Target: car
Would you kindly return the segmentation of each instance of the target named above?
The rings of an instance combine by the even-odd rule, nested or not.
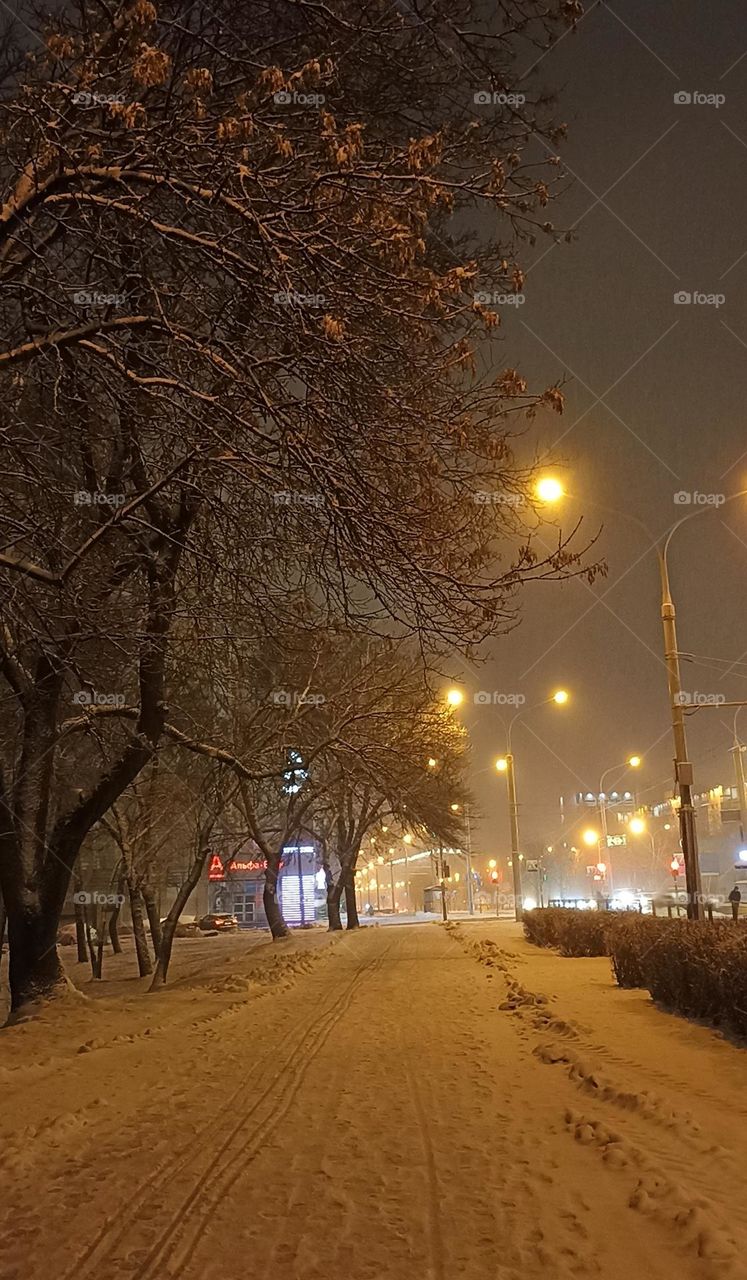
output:
[[[204,932],[232,932],[239,930],[239,922],[235,917],[226,913],[209,913],[198,920],[197,924],[200,930]]]

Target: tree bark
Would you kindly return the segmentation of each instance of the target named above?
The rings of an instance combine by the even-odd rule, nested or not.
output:
[[[151,938],[155,958],[157,959],[161,951],[162,933],[156,893],[150,886],[143,886],[142,895],[150,928]]]
[[[145,930],[142,895],[139,888],[128,880],[128,888],[135,946],[140,978],[152,974],[152,965],[148,948]]]
[[[283,917],[279,903],[277,890],[279,875],[279,857],[268,861],[268,865],[265,875],[265,882],[263,894],[263,904],[268,923],[272,936],[275,940],[290,936],[290,931]]]
[[[360,927],[356,898],[354,881],[352,868],[351,867],[349,877],[345,884],[345,895],[347,918],[347,930],[353,930]]]
[[[328,887],[327,894],[328,924],[329,931],[341,931],[343,927],[341,917],[340,908],[343,886],[339,878],[338,882]]]

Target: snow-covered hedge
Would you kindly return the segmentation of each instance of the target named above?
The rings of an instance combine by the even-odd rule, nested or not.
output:
[[[524,912],[524,930],[528,940],[539,946],[557,948],[564,956],[598,956],[607,954],[606,936],[610,915],[605,912],[577,910],[568,908],[543,908]]]
[[[741,1036],[747,1036],[747,927],[727,921],[704,923],[646,917],[634,914],[558,909],[528,911],[523,919],[526,937],[536,945],[554,947],[567,956],[610,956],[615,978],[620,986],[646,988],[656,1002],[675,1013],[707,1022]]]

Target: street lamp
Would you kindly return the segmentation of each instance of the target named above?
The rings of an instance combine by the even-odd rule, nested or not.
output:
[[[456,687],[449,689],[446,695],[446,700],[449,706],[454,707],[460,706],[464,700],[464,693],[459,689]]]
[[[507,748],[505,755],[496,760],[496,770],[506,773],[508,795],[511,839],[511,860],[514,901],[514,913],[516,921],[523,919],[523,904],[521,878],[521,866],[522,856],[519,852],[519,819],[514,760],[511,748],[511,732],[514,724],[524,713],[525,708],[520,708],[509,723],[506,736]],[[560,689],[527,710],[551,703],[561,706],[568,702],[569,694],[565,689]]]
[[[564,495],[564,489],[561,482],[555,477],[550,475],[539,478],[534,487],[537,499],[544,503],[553,503],[561,499]]]
[[[711,510],[718,509],[709,504],[696,507],[676,521],[663,537],[654,537],[643,521],[626,511],[591,502],[591,506],[609,510],[619,517],[631,521],[644,531],[657,553],[659,567],[664,654],[667,670],[674,752],[674,773],[680,803],[679,808],[680,841],[685,866],[688,919],[702,920],[705,916],[694,807],[692,802],[693,768],[688,756],[684,718],[687,701],[682,692],[676,624],[676,608],[672,597],[668,565],[668,552],[674,534],[684,523]],[[747,488],[726,497],[720,506],[747,496]]]

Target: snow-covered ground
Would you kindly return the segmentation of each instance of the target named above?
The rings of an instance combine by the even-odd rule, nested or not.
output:
[[[605,960],[567,960],[529,947],[513,923],[484,922],[365,928],[353,936],[308,932],[275,946],[262,937],[209,939],[179,944],[173,989],[147,997],[123,979],[97,988],[95,1000],[72,995],[37,1020],[0,1032],[0,1182],[3,1186],[0,1250],[1,1280],[90,1280],[97,1278],[237,1280],[282,1276],[290,1280],[527,1280],[590,1275],[612,1280],[664,1280],[747,1276],[745,1049],[655,1009],[645,994],[615,988]]]

